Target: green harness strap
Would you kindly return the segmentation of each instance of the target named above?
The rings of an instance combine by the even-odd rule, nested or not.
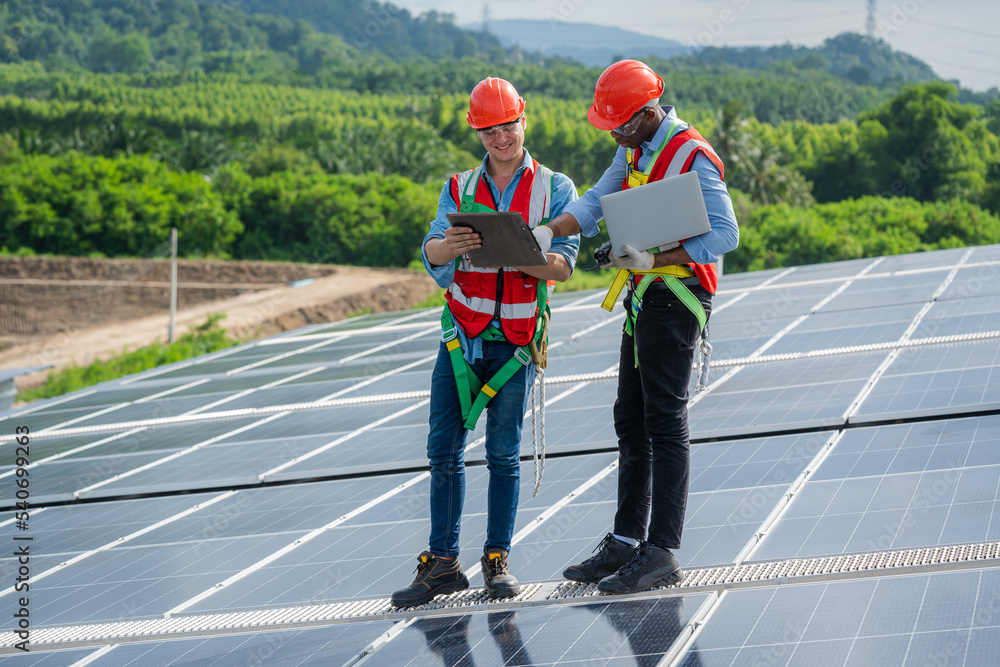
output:
[[[444,341],[448,350],[455,378],[465,428],[471,431],[475,428],[479,418],[489,402],[520,368],[529,365],[532,361],[530,345],[518,347],[511,358],[485,383],[481,382],[465,359],[458,337],[458,332],[449,308],[444,306],[441,319]],[[537,291],[539,304],[544,304],[544,309],[540,308],[536,323],[534,342],[537,348],[547,333],[543,326],[543,318],[545,313],[549,312],[546,281],[539,281]],[[480,335],[487,340],[506,340],[501,331],[491,325]]]
[[[637,320],[638,314],[642,309],[642,299],[648,287],[658,277],[662,277],[655,274],[646,274],[642,278],[631,297],[631,307],[627,313],[625,324],[625,332],[634,338],[633,347],[635,355],[635,367],[638,368],[638,344],[635,325]],[[698,321],[699,325],[699,332],[704,332],[707,320],[707,316],[703,306],[696,296],[675,276],[662,276],[664,282],[683,304],[688,308]]]
[[[465,428],[473,430],[487,404],[510,378],[523,366],[527,366],[532,360],[530,344],[517,348],[511,359],[484,384],[480,381],[464,358],[453,317],[447,305],[443,309],[441,321],[444,341],[449,352],[458,392]],[[495,212],[495,210],[474,200],[482,170],[481,165],[473,171],[466,183],[459,206],[460,212]],[[534,342],[536,349],[542,349],[540,343],[547,338],[547,328],[543,326],[543,317],[549,313],[547,281],[539,279],[537,291],[538,312]],[[486,340],[506,340],[502,332],[490,325],[479,335]],[[550,218],[544,217],[538,224],[546,224]],[[551,182],[548,195],[551,201],[552,187]],[[462,259],[456,258],[456,269]]]

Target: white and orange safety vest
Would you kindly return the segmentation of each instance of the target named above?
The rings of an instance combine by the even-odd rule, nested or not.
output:
[[[453,281],[446,293],[448,307],[457,325],[471,338],[480,335],[494,319],[499,320],[502,333],[509,343],[519,346],[526,346],[534,336],[539,307],[545,308],[545,303],[538,304],[538,279],[510,267],[498,269],[474,267],[464,256],[458,259]],[[533,159],[531,168],[524,171],[513,195],[510,210],[519,212],[530,228],[549,222],[553,172]],[[480,167],[452,176],[450,184],[451,194],[461,212],[497,211],[497,203]]]
[[[623,183],[623,189],[627,189],[666,178],[686,173],[690,170],[696,156],[701,153],[708,157],[719,170],[720,176],[724,178],[724,164],[712,147],[697,130],[691,127],[670,137],[674,130],[685,122],[676,119],[666,133],[667,138],[653,154],[644,171],[637,168],[642,149],[637,149],[633,156],[631,149],[627,151],[627,160],[628,166]],[[699,279],[700,285],[710,293],[715,295],[718,285],[718,274],[716,264],[700,264],[691,262],[687,265]]]

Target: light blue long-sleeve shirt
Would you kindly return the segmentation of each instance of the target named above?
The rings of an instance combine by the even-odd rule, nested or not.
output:
[[[426,243],[432,239],[445,237],[445,231],[451,226],[446,214],[458,212],[458,206],[451,195],[450,178],[445,183],[440,196],[436,217],[430,224],[430,230],[423,240],[421,251],[421,258],[426,269],[439,286],[447,289],[454,280],[455,262],[439,266],[431,265],[426,254]],[[533,161],[526,149],[522,163],[501,195],[498,187],[486,169],[488,154],[483,161],[483,173],[498,205],[498,212],[509,212],[514,194],[525,170],[533,168]],[[549,214],[553,218],[565,211],[570,203],[578,199],[576,188],[572,180],[562,173],[554,172],[552,182],[552,200]],[[580,243],[580,235],[554,238],[549,251],[564,256],[572,272],[574,270]],[[459,326],[458,332],[465,358],[471,363],[482,356],[482,341],[480,337],[468,338]],[[500,322],[494,321],[493,325],[498,326]]]
[[[698,174],[711,226],[710,232],[689,239],[682,244],[694,262],[701,264],[715,263],[719,255],[737,248],[739,239],[739,230],[729,193],[718,169],[711,160],[699,151],[692,164],[691,170]],[[577,200],[569,204],[565,210],[578,220],[584,236],[593,237],[599,232],[598,222],[604,218],[599,197],[620,191],[627,169],[626,148],[619,146],[612,163],[596,184]],[[662,144],[671,125],[678,118],[673,106],[664,106],[666,116],[650,140],[641,144],[642,151],[638,164],[639,170],[645,170],[656,149]],[[682,122],[673,134],[689,129],[690,125]]]

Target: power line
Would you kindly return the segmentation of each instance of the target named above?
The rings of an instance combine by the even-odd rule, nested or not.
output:
[[[850,16],[854,16],[856,12],[842,12],[844,11],[822,14],[806,14],[798,16],[788,16],[776,18],[762,19],[743,19],[738,16],[733,20],[724,25],[730,26],[753,24],[769,24],[792,21],[804,21],[819,18]],[[719,18],[713,17],[704,21],[669,22],[669,26],[674,27],[684,26],[699,27],[705,28],[705,23]]]
[[[983,32],[966,28],[961,28],[944,24],[936,23],[931,23],[911,18],[910,21],[921,25],[936,28],[943,28],[959,32],[964,32],[970,34],[996,39],[1000,39],[1000,34]]]
[[[752,45],[764,48],[768,48],[774,46],[780,46],[780,44],[775,44],[773,40],[782,40],[791,41],[791,37],[787,34],[777,35],[755,35],[752,37],[759,42],[765,42]],[[796,32],[794,36],[795,40],[800,40],[804,38],[819,36],[827,36],[831,38],[837,35],[832,35],[830,29],[808,32]]]
[[[995,77],[999,74],[996,68],[989,69],[962,63],[961,64],[940,59],[936,54],[923,59],[933,65],[941,65],[971,72],[990,74]],[[942,42],[921,39],[919,43],[923,46],[930,44],[938,49],[945,49],[959,51],[974,54],[978,56],[987,56],[993,58],[1000,58],[1000,53],[991,52],[946,44]],[[997,39],[1000,35],[991,34],[979,31],[936,23],[931,23],[910,17],[911,22],[928,27],[941,28]],[[901,39],[895,37],[893,41],[897,43],[908,41],[905,37]]]
[[[941,49],[951,50],[964,52],[979,55],[983,55],[995,58],[1000,59],[1000,52],[992,52],[958,46],[942,42],[926,40],[921,39],[920,42],[923,45],[931,45]],[[997,70],[991,70],[992,72],[997,73]],[[906,41],[905,38],[900,41]]]
[[[997,74],[997,70],[993,69],[978,68],[965,64],[960,64],[942,60],[935,58],[935,62],[939,64],[966,70],[995,75]]]

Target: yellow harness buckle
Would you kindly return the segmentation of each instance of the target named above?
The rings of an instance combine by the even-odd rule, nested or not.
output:
[[[686,266],[680,265],[669,265],[644,272],[621,269],[617,273],[613,282],[601,305],[606,311],[611,312],[618,297],[629,279],[633,275],[645,275],[652,274],[666,276],[674,276],[680,278],[686,278],[695,276],[693,271]]]

